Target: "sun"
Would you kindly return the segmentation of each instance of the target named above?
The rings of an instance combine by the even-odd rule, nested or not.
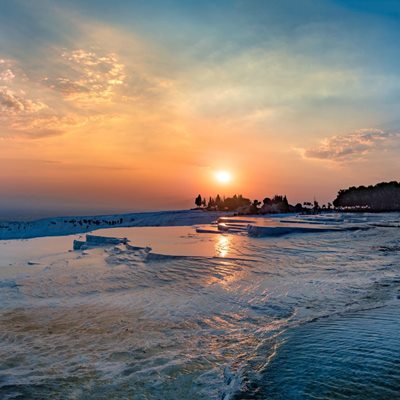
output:
[[[216,180],[220,183],[225,184],[229,183],[232,180],[232,176],[230,172],[221,170],[216,172],[215,175]]]

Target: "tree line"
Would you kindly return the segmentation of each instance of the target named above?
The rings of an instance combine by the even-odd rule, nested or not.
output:
[[[237,211],[244,214],[261,214],[276,213],[299,212],[316,212],[322,210],[317,201],[311,202],[298,203],[294,206],[289,203],[286,195],[276,195],[271,198],[265,197],[262,202],[256,199],[252,201],[240,194],[236,194],[231,197],[222,197],[218,194],[214,197],[205,198],[199,194],[195,199],[196,206],[211,211]],[[328,205],[329,209],[332,205]],[[324,205],[322,208],[326,208]]]
[[[389,182],[382,182],[375,185],[365,186],[351,187],[339,190],[337,197],[333,202],[333,205],[338,208],[345,209],[375,211],[400,211],[400,182],[394,181]]]
[[[280,213],[292,212],[305,213],[317,213],[321,211],[331,211],[335,210],[344,211],[374,211],[378,212],[387,211],[400,211],[400,182],[394,181],[389,182],[382,182],[375,185],[365,186],[351,187],[339,190],[337,196],[333,202],[320,206],[318,201],[299,203],[293,206],[288,201],[286,195],[276,195],[271,198],[267,197],[262,201],[256,200],[252,201],[240,194],[229,197],[222,197],[218,195],[214,197],[204,198],[199,194],[195,199],[196,206],[211,211],[237,211],[244,214],[257,214]]]
[[[218,193],[215,197],[210,197],[207,199],[199,194],[195,199],[195,203],[197,207],[203,207],[209,210],[230,211],[234,211],[240,207],[247,206],[251,205],[251,200],[242,196],[241,194],[226,198],[225,196],[221,197]]]

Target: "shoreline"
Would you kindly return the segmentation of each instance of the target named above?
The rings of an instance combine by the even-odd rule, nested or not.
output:
[[[220,211],[206,212],[198,210],[176,210],[172,211],[164,211],[132,213],[88,216],[78,216],[56,217],[44,218],[31,221],[0,221],[0,240],[29,239],[38,237],[55,236],[63,236],[84,233],[99,229],[123,227],[180,226],[189,226],[197,224],[205,224],[210,223],[222,216],[230,216],[232,213]]]

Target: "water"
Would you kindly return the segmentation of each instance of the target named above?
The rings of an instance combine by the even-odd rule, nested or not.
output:
[[[347,399],[351,398],[362,399],[395,399],[400,397],[400,365],[399,352],[400,347],[398,303],[386,307],[339,316],[310,323],[288,333],[280,350],[263,378],[265,398],[282,399]]]
[[[151,255],[144,249],[131,250],[122,245],[70,253],[74,236],[58,238],[41,238],[25,241],[6,241],[1,244],[0,295],[0,398],[9,399],[271,399],[400,399],[399,352],[400,238],[398,214],[364,215],[335,215],[325,217],[290,217],[290,225],[321,224],[343,228],[351,225],[352,230],[325,231],[254,239],[240,231],[233,234],[196,233],[193,227],[153,228],[117,228],[95,233],[129,237],[136,246],[153,248]],[[263,226],[279,223],[279,219],[267,220],[259,218],[251,221]]]

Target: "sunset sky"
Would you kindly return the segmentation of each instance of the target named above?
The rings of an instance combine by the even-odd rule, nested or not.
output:
[[[285,193],[292,204],[317,198],[321,203],[334,200],[338,188],[400,179],[400,2],[357,0],[262,1],[250,0],[190,1],[114,0],[22,1],[0,1],[0,216],[22,213],[86,213],[191,208],[195,196],[238,193],[261,200],[266,196]],[[216,171],[231,173],[231,180],[225,183],[215,179]]]

